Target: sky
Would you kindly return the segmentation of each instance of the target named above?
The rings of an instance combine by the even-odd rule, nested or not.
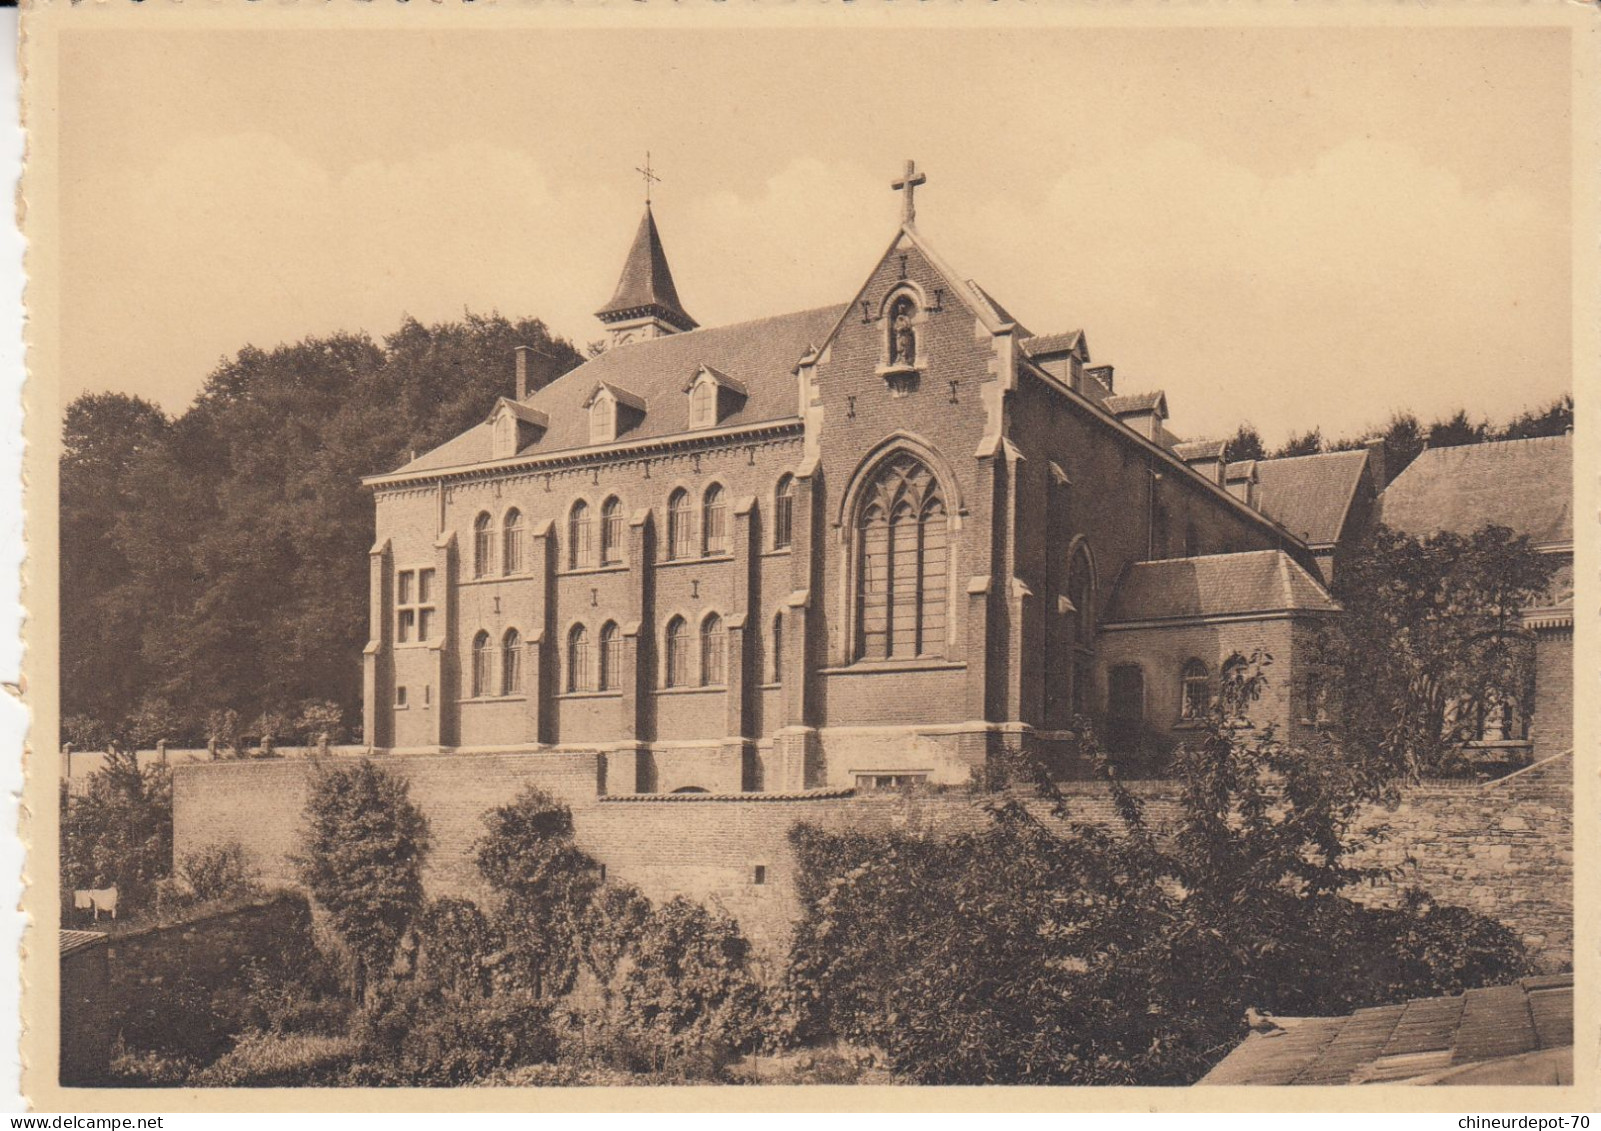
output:
[[[682,301],[707,326],[849,300],[895,231],[900,201],[888,185],[910,156],[929,177],[918,194],[918,228],[959,272],[978,281],[1035,333],[1083,328],[1095,363],[1116,365],[1119,391],[1166,390],[1176,433],[1220,437],[1250,419],[1271,443],[1318,425],[1327,436],[1365,434],[1402,408],[1428,419],[1461,407],[1498,421],[1566,392],[1571,382],[1570,151],[1568,32],[1507,29],[891,29],[659,31],[80,32],[64,35],[61,61],[62,393],[129,391],[181,412],[223,356],[339,330],[391,333],[408,314],[428,323],[474,311],[538,317],[580,346],[603,335],[592,314],[609,298],[642,208],[641,165],[647,150],[660,177],[653,204]]]

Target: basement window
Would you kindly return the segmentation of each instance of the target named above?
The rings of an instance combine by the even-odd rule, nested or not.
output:
[[[915,773],[860,773],[855,776],[856,788],[867,790],[890,790],[925,785],[928,779],[927,772]]]
[[[766,882],[767,870],[765,865],[755,865],[753,871],[753,883],[756,885],[765,885]]]

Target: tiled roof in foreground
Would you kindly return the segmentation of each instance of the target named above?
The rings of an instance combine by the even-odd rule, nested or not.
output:
[[[1571,973],[1527,978],[1509,985],[1470,990],[1463,995],[1424,999],[1363,1009],[1344,1017],[1274,1018],[1277,1028],[1252,1033],[1199,1082],[1205,1085],[1339,1085],[1372,1083],[1449,1084],[1563,1084],[1572,1083],[1573,979]]]
[[[1281,550],[1265,550],[1134,563],[1120,576],[1106,619],[1108,623],[1153,621],[1224,615],[1289,611],[1331,611],[1338,608],[1321,585],[1297,562]]]
[[[103,932],[62,929],[59,932],[59,954],[64,956],[95,945],[106,942],[109,936]]]

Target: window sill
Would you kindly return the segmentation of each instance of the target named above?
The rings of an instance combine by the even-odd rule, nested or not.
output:
[[[733,553],[717,553],[699,556],[682,558],[668,558],[660,560],[657,564],[657,568],[665,568],[698,565],[733,561],[734,557]]]
[[[416,641],[398,642],[392,645],[393,650],[398,651],[423,650],[428,650],[436,648],[439,642],[430,640],[425,641]]]
[[[966,670],[965,662],[953,661],[942,658],[923,658],[912,660],[865,660],[842,666],[822,668],[822,674],[833,675],[883,674],[898,672],[943,671]]]
[[[707,686],[657,688],[654,693],[659,696],[666,695],[724,694],[728,691],[726,685],[705,685]]]
[[[555,697],[559,700],[619,699],[623,696],[620,690],[587,690],[583,691],[571,691],[560,693]]]
[[[781,690],[783,685],[781,681],[777,682],[767,682],[757,685],[757,689],[763,691],[770,691]]]
[[[627,572],[628,567],[622,563],[613,563],[608,565],[573,567],[556,571],[556,576],[561,577],[620,573]]]
[[[478,585],[484,585],[533,579],[534,573],[527,571],[521,571],[514,573],[463,578],[457,582],[459,588]]]
[[[458,698],[457,702],[461,704],[527,702],[527,696],[520,694],[515,695],[504,695],[482,696]]]
[[[790,545],[771,549],[762,552],[760,556],[764,558],[785,557],[791,556],[794,548]]]

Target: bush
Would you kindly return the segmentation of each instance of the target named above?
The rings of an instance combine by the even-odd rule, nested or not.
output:
[[[113,753],[88,779],[86,793],[73,798],[63,791],[60,851],[63,896],[76,889],[118,888],[120,915],[138,912],[150,902],[155,885],[171,873],[173,841],[171,779],[166,766],[138,767],[131,753]]]
[[[454,1086],[476,1082],[495,1071],[551,1061],[558,1049],[549,1007],[517,994],[482,998],[463,998],[405,981],[388,986],[377,1004],[359,1014],[351,1031],[358,1047],[358,1061],[348,1082],[366,1085]]]
[[[241,1037],[231,1050],[213,1063],[191,1074],[183,1082],[193,1087],[287,1087],[330,1086],[338,1083],[352,1062],[356,1044],[350,1037],[315,1034],[288,1034],[253,1032]]]
[[[212,991],[190,974],[181,973],[160,983],[143,987],[117,1020],[121,1039],[129,1054],[150,1053],[199,1065],[209,1064],[228,1050],[242,1027],[237,1018],[226,1015],[229,1011],[219,1008]]]
[[[197,901],[206,901],[240,895],[256,890],[256,885],[243,848],[237,841],[216,845],[212,845],[184,854],[177,869],[178,877]]]
[[[503,943],[499,933],[475,904],[465,899],[441,898],[429,904],[418,920],[419,977],[459,996],[481,996],[490,992],[488,962]]]

